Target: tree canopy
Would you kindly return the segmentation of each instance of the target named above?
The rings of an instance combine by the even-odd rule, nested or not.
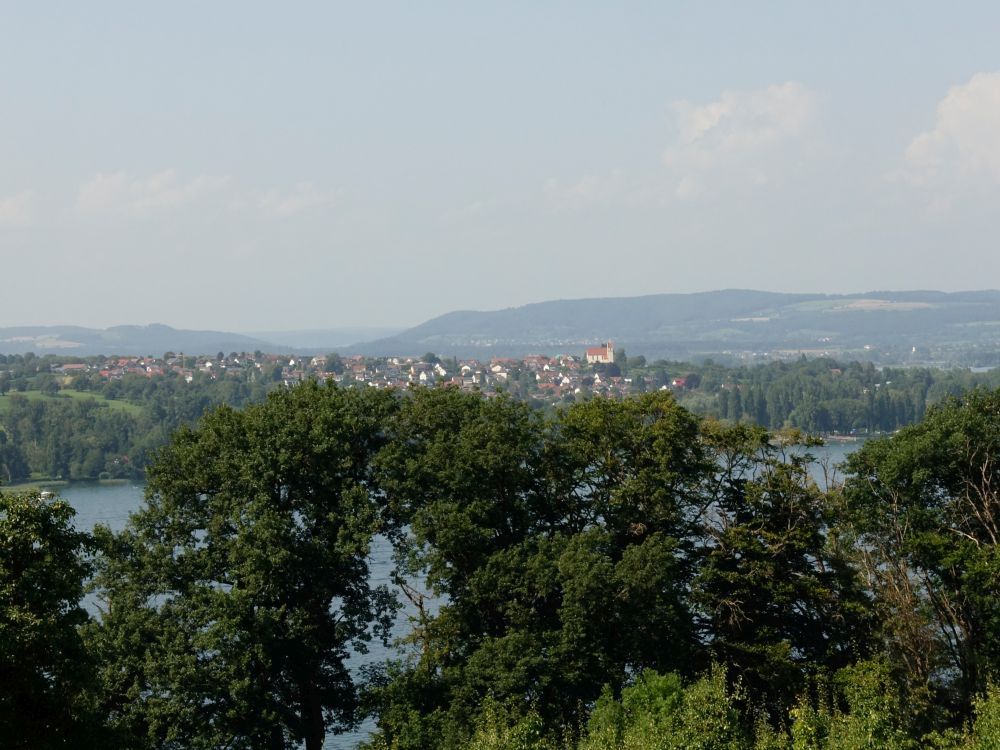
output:
[[[239,411],[224,407],[205,418],[197,428],[181,430],[150,469],[146,507],[132,518],[126,531],[114,539],[105,533],[106,553],[98,580],[109,608],[93,638],[104,656],[107,709],[116,728],[131,742],[145,741],[156,747],[320,748],[326,733],[356,724],[357,694],[344,659],[386,628],[393,604],[386,591],[369,587],[366,556],[373,535],[381,529],[375,489],[371,483],[371,457],[383,445],[383,419],[394,403],[385,393],[345,391],[312,383],[274,393],[262,404]]]
[[[85,746],[97,740],[99,724],[88,703],[94,677],[94,665],[81,637],[81,628],[89,618],[81,605],[84,581],[90,570],[86,557],[91,538],[72,527],[73,509],[63,500],[45,500],[39,493],[0,493],[0,745],[9,748],[45,748]]]
[[[863,446],[848,462],[846,483],[826,485],[812,463],[813,438],[697,417],[663,390],[620,401],[597,398],[547,414],[513,398],[440,388],[385,391],[306,382],[239,410],[223,406],[174,436],[149,467],[146,504],[122,531],[75,532],[67,504],[33,495],[0,494],[0,730],[26,747],[106,745],[127,748],[320,748],[326,737],[371,716],[378,727],[371,746],[396,750],[711,748],[849,750],[868,748],[988,748],[1000,743],[1000,614],[996,594],[1000,580],[1000,391],[976,391],[932,406],[921,423]],[[387,635],[399,602],[369,581],[368,554],[375,534],[391,539],[410,629],[400,657],[364,674],[349,669],[348,655]],[[96,549],[94,618],[80,604]]]

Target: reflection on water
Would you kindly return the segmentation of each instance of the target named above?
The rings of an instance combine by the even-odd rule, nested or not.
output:
[[[820,447],[810,448],[809,452],[816,458],[816,463],[810,467],[810,474],[820,487],[825,489],[828,484],[832,485],[843,480],[843,473],[839,468],[849,455],[860,448],[864,444],[861,442],[830,442]]]
[[[127,522],[129,513],[139,508],[143,501],[144,485],[137,483],[115,484],[72,484],[60,489],[58,493],[72,504],[77,513],[76,526],[88,530],[98,523],[106,524],[114,530],[121,530]],[[373,543],[369,561],[373,585],[391,585],[392,547],[384,537],[377,537]],[[820,485],[824,485],[823,462],[831,469],[860,447],[860,443],[832,443],[809,450],[822,464],[813,468],[813,476]],[[377,663],[400,655],[401,651],[373,641],[369,646],[369,654],[353,654],[349,662],[353,670],[365,665]],[[356,732],[329,738],[324,746],[328,750],[346,750],[356,747],[375,727],[369,721]],[[394,627],[393,637],[399,638],[409,630],[405,610],[398,617]]]

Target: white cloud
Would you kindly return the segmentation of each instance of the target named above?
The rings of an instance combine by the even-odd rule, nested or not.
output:
[[[87,218],[142,218],[190,204],[225,190],[231,181],[225,176],[199,175],[189,179],[182,179],[177,171],[171,168],[146,176],[132,176],[123,171],[108,174],[99,173],[81,187],[77,196],[76,209],[78,214]]]
[[[773,183],[798,160],[809,145],[819,109],[819,96],[798,82],[788,82],[753,90],[725,91],[718,100],[702,105],[683,100],[671,105],[675,137],[663,152],[663,161],[675,179],[674,195],[681,198],[693,197],[731,187],[757,187]]]
[[[339,190],[321,190],[308,181],[297,184],[291,191],[284,192],[273,190],[263,195],[258,202],[258,208],[264,213],[277,218],[286,218],[307,211],[320,208],[327,208],[336,204],[341,198],[343,193]]]
[[[30,190],[25,190],[10,196],[0,198],[0,226],[24,226],[30,224],[34,216],[35,200],[34,192]]]
[[[543,186],[544,195],[550,206],[557,209],[578,209],[613,203],[630,205],[663,206],[682,200],[711,196],[733,190],[758,189],[779,184],[817,155],[819,142],[817,124],[820,99],[816,93],[796,82],[787,82],[760,89],[724,91],[717,100],[702,104],[682,100],[671,103],[672,140],[662,152],[662,161],[667,170],[654,176],[643,170],[628,175],[621,169],[589,174],[573,179],[548,179]]]
[[[598,203],[602,203],[623,197],[627,190],[624,175],[621,170],[614,170],[605,174],[589,174],[570,181],[566,181],[553,178],[546,181],[544,185],[544,195],[552,206],[559,209],[586,207]]]
[[[912,184],[950,193],[986,184],[1000,185],[1000,72],[975,74],[967,83],[951,88],[937,106],[935,123],[932,129],[921,133],[912,140],[905,152],[906,167],[899,176]]]

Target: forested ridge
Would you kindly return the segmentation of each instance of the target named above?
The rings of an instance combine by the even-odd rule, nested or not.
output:
[[[4,747],[243,748],[319,748],[325,736],[373,716],[372,748],[748,748],[996,748],[1000,742],[1000,694],[994,686],[1000,666],[1000,391],[977,390],[941,401],[899,434],[869,441],[848,461],[844,483],[821,487],[811,476],[810,440],[801,433],[698,417],[664,391],[625,400],[595,399],[547,413],[515,399],[442,389],[382,390],[306,382],[241,409],[223,406],[175,434],[148,469],[147,503],[121,533],[75,531],[66,502],[6,491],[0,498],[0,740]],[[347,653],[386,635],[400,598],[410,599],[408,645],[399,660],[356,674],[345,668]],[[398,587],[377,588],[368,581],[367,556],[374,534],[385,534],[396,547]],[[85,584],[101,604],[96,614],[80,606]]]

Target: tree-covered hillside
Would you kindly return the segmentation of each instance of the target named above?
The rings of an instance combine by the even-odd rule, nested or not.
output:
[[[12,355],[0,357],[0,461],[0,481],[10,484],[33,479],[56,479],[141,478],[153,453],[167,443],[172,432],[183,425],[193,424],[208,410],[222,404],[240,406],[262,400],[275,383],[269,372],[247,371],[219,380],[198,372],[190,382],[176,373],[156,375],[127,374],[119,379],[105,379],[94,373],[72,376],[54,374],[58,358]]]

